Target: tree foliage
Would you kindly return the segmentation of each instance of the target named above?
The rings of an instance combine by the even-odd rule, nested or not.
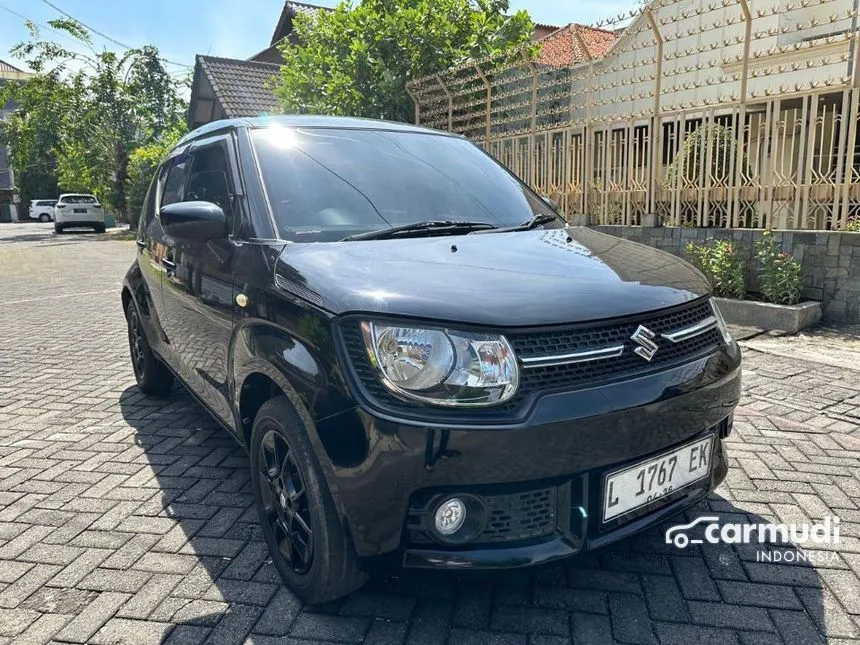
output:
[[[62,31],[78,41],[88,53],[74,51],[41,37],[38,29],[30,23],[31,39],[12,48],[13,55],[24,60],[36,74],[30,81],[6,86],[3,99],[14,101],[19,106],[4,128],[3,137],[11,146],[15,168],[51,169],[58,180],[59,190],[91,192],[122,216],[128,215],[129,160],[136,149],[157,144],[172,136],[182,127],[185,107],[179,95],[179,84],[165,69],[157,49],[151,45],[118,53],[105,49],[97,52],[87,30],[75,20],[61,19],[48,22],[52,28]]]
[[[129,218],[129,223],[132,230],[137,228],[147,192],[157,167],[167,156],[171,149],[179,139],[183,133],[180,128],[167,133],[159,140],[151,144],[142,146],[134,150],[129,157],[128,172],[128,178],[126,182]]]
[[[508,16],[509,0],[362,0],[356,5],[344,1],[333,12],[299,13],[292,24],[300,45],[283,43],[282,50],[285,61],[276,91],[286,111],[358,116],[410,121],[414,110],[405,86],[408,80],[437,72],[472,58],[505,54],[528,42],[534,25],[525,10]]]

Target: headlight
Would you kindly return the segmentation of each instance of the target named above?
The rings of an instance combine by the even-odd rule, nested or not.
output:
[[[417,328],[361,322],[362,333],[371,362],[376,368],[382,381],[389,390],[404,398],[441,406],[486,406],[505,402],[515,394],[519,383],[519,374],[515,355],[508,341],[502,336],[470,333],[445,329]]]
[[[726,344],[731,344],[732,340],[733,340],[731,336],[726,323],[720,311],[715,299],[711,298],[710,301],[711,308],[717,321],[718,328]]]

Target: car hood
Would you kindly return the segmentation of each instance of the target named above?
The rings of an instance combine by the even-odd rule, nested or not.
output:
[[[275,267],[277,287],[309,301],[333,313],[366,312],[502,327],[553,324],[619,317],[674,306],[708,294],[709,287],[702,275],[687,263],[668,253],[582,227],[476,235],[285,245]]]

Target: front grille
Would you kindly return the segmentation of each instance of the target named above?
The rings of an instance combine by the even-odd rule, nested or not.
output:
[[[545,488],[504,495],[490,495],[481,497],[487,511],[487,518],[484,530],[468,544],[470,545],[520,541],[528,540],[546,536],[553,533],[557,526],[557,488]],[[408,522],[410,544],[428,544],[434,542],[429,535],[429,527],[421,520],[432,521],[432,504],[412,506]]]
[[[520,359],[562,355],[623,345],[624,352],[619,356],[583,363],[541,367],[522,368],[520,372],[520,387],[515,397],[501,405],[465,411],[454,409],[434,409],[418,403],[404,401],[391,394],[382,384],[369,360],[356,320],[348,320],[342,326],[342,333],[353,369],[366,393],[374,402],[399,413],[410,414],[424,418],[431,416],[441,419],[467,419],[473,421],[507,420],[522,413],[526,402],[544,393],[575,390],[636,377],[678,365],[716,350],[721,341],[717,328],[677,343],[660,338],[660,334],[684,329],[714,315],[706,298],[701,300],[666,311],[595,323],[584,323],[549,329],[503,331]],[[634,353],[636,345],[630,338],[641,323],[654,332],[659,349],[650,363]]]

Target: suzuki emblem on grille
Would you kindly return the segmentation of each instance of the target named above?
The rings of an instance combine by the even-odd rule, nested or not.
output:
[[[643,325],[639,325],[631,338],[638,346],[633,350],[637,355],[650,362],[660,347],[652,340],[656,334]]]

